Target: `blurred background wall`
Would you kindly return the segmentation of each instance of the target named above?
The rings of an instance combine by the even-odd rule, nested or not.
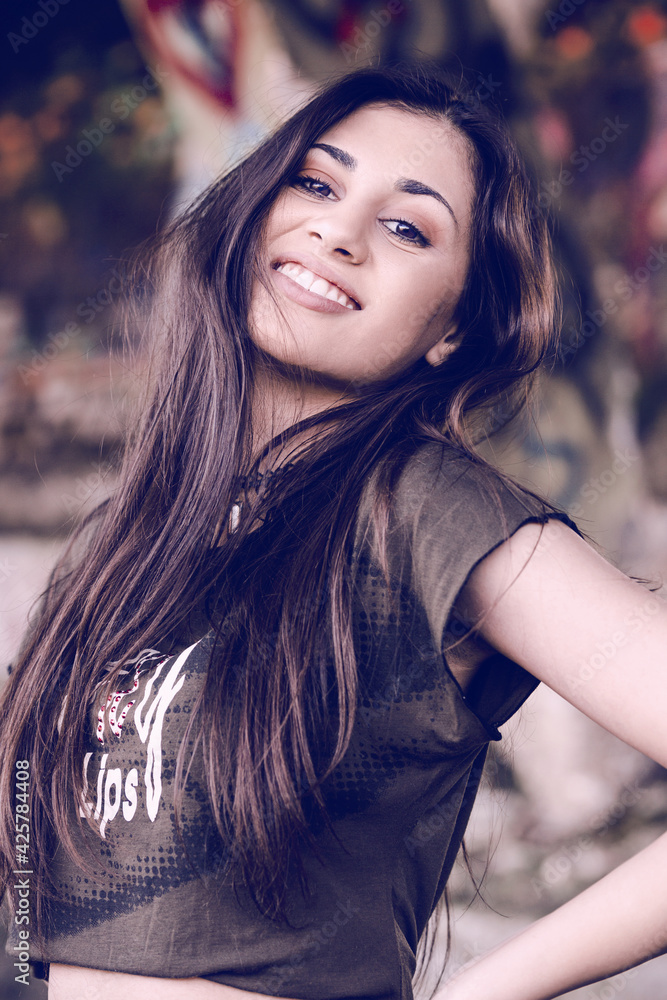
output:
[[[13,0],[0,11],[0,460],[0,663],[12,661],[28,613],[71,526],[114,487],[115,467],[137,379],[123,358],[118,323],[124,293],[123,263],[131,251],[221,171],[233,164],[327,76],[358,66],[428,56],[467,78],[478,100],[502,107],[538,181],[538,210],[549,219],[564,280],[566,312],[557,364],[542,386],[532,417],[508,426],[501,411],[489,423],[488,457],[565,508],[622,569],[661,585],[667,557],[667,3],[619,0],[230,0]],[[479,900],[456,922],[454,962],[462,961],[565,900],[663,831],[667,814],[666,773],[607,734],[542,685],[509,727],[501,749],[495,748],[467,841],[481,876],[490,835],[497,848]],[[667,999],[667,959],[657,959],[635,972],[571,996]],[[454,911],[461,915],[475,892],[463,867],[451,881]],[[29,995],[14,991],[8,966],[0,996]]]

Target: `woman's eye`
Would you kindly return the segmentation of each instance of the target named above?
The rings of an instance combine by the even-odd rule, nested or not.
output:
[[[398,228],[389,230],[396,236],[404,242],[424,247],[431,245],[427,237],[415,226],[405,220],[397,219],[385,221],[385,225],[389,226],[393,224]]]
[[[426,247],[432,245],[427,237],[414,225],[403,219],[395,219],[391,220],[382,220],[395,236],[404,243],[422,247]],[[297,175],[291,180],[290,185],[301,189],[320,198],[329,199],[334,193],[329,184],[318,177],[313,175]],[[393,225],[396,229],[389,228]]]
[[[330,194],[333,194],[332,190],[329,185],[318,177],[307,175],[297,175],[291,182],[292,186],[298,187],[318,196],[328,198]]]

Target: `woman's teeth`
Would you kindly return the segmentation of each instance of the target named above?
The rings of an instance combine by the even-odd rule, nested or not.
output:
[[[276,269],[286,274],[302,287],[323,297],[338,302],[349,309],[356,309],[355,305],[349,297],[339,288],[300,265],[293,262],[286,262],[277,264]]]

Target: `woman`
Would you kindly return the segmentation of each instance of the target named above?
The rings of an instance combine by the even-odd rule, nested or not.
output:
[[[519,400],[553,340],[555,287],[546,231],[531,205],[526,177],[505,129],[471,99],[425,68],[359,71],[326,88],[167,230],[154,265],[152,344],[144,416],[126,453],[120,489],[90,522],[87,541],[60,566],[34,630],[13,671],[2,701],[4,877],[16,879],[14,784],[23,775],[30,819],[29,942],[16,922],[9,945],[49,964],[50,997],[177,997],[410,998],[415,960],[460,845],[490,740],[541,679],[610,730],[667,766],[666,693],[660,675],[667,620],[656,614],[592,677],[578,678],[576,664],[648,599],[646,592],[594,553],[565,516],[506,480],[475,456],[470,441],[493,407]],[[456,976],[436,997],[549,998],[643,961],[665,948],[667,839],[663,837],[599,883]],[[443,820],[426,839],[419,825],[435,813]],[[16,889],[11,910],[21,916],[21,889]]]

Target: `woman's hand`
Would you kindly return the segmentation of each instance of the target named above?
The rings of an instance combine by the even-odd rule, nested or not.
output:
[[[435,995],[433,1000],[481,1000],[488,997],[494,1000],[549,1000],[629,969],[667,951],[667,834],[663,834],[653,843],[583,892],[490,951],[466,964]]]

